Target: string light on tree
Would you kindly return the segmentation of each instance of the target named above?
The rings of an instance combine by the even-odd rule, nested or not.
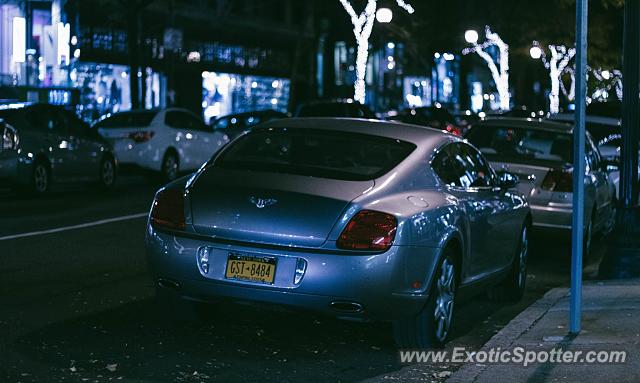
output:
[[[497,33],[492,32],[489,26],[485,27],[485,42],[478,45],[478,35],[472,31],[465,32],[465,40],[473,46],[463,50],[463,54],[477,53],[486,62],[496,85],[499,97],[499,105],[501,110],[510,110],[509,79],[509,46],[500,37]],[[497,61],[486,49],[492,46],[496,46],[499,51]]]
[[[610,93],[613,89],[618,100],[622,100],[622,71],[614,69],[612,70],[600,69],[602,68],[595,69],[589,68],[589,70],[593,75],[597,82],[596,87],[592,95],[593,100],[602,102],[607,101]]]
[[[544,51],[540,46],[538,42],[534,41],[530,52],[532,59],[541,59],[545,67],[549,70],[549,74],[551,83],[551,90],[549,95],[550,109],[550,113],[555,114],[559,113],[559,98],[561,87],[564,93],[568,96],[569,100],[573,99],[575,84],[575,73],[569,65],[576,52],[575,48],[568,48],[563,45],[549,45],[549,50],[552,56],[548,59]],[[568,95],[561,76],[567,71],[572,77],[572,85]]]
[[[362,13],[357,14],[348,0],[339,0],[351,19],[352,24],[357,46],[356,61],[356,79],[354,87],[354,98],[357,102],[364,103],[366,98],[366,83],[365,79],[369,48],[369,41],[372,31],[374,22],[377,18],[382,22],[390,22],[393,16],[391,10],[386,8],[381,8],[379,13],[377,7],[377,0],[368,0],[365,8]],[[414,8],[403,0],[396,0],[397,5],[409,14],[413,14],[415,12]]]
[[[574,66],[570,65],[566,67],[561,75],[560,82],[560,87],[563,93],[566,97],[569,102],[573,102],[575,99],[575,82],[576,84],[575,70]],[[570,79],[570,84],[569,89],[566,88],[564,78],[567,74]],[[589,98],[587,103],[591,103],[590,102]],[[588,80],[588,74],[587,77]]]

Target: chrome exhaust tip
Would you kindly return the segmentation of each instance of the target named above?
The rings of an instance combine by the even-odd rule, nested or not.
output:
[[[361,313],[364,309],[363,305],[359,303],[350,301],[334,301],[329,304],[329,307],[336,312],[345,313]]]

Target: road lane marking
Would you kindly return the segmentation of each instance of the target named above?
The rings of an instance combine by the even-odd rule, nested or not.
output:
[[[90,227],[116,222],[130,220],[138,218],[146,217],[148,215],[148,211],[143,213],[141,213],[123,216],[111,218],[75,225],[56,228],[50,229],[18,234],[11,235],[0,237],[0,241],[29,237],[49,234],[73,230]]]

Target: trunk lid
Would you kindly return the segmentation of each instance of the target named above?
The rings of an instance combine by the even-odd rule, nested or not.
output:
[[[530,203],[534,205],[547,205],[552,199],[553,192],[542,189],[542,183],[550,170],[556,168],[563,168],[561,163],[554,164],[548,163],[530,164],[526,164],[502,162],[492,162],[492,166],[496,171],[503,170],[514,173],[519,177],[520,181],[516,189],[527,197]]]
[[[218,237],[224,239],[266,244],[307,247],[319,247],[324,243],[339,217],[351,201],[373,187],[375,181],[345,181],[286,174],[244,171],[212,167],[201,174],[191,189],[190,196],[192,216],[194,228],[200,234]]]
[[[119,141],[124,140],[129,140],[133,141],[130,135],[142,132],[151,131],[150,127],[124,127],[120,128],[116,127],[117,128],[98,128],[99,134],[109,142],[113,144]]]

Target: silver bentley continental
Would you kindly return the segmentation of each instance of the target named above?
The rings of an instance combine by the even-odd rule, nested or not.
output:
[[[490,297],[513,300],[521,298],[525,288],[531,213],[526,199],[516,189],[518,178],[514,174],[494,171],[481,153],[461,138],[439,130],[403,124],[360,119],[302,118],[267,122],[236,138],[191,176],[174,181],[157,191],[150,211],[146,236],[147,254],[159,293],[191,302],[216,304],[222,297],[233,301],[287,306],[318,311],[344,319],[392,321],[394,338],[401,348],[441,347],[450,335],[455,305],[465,295],[488,292]]]

